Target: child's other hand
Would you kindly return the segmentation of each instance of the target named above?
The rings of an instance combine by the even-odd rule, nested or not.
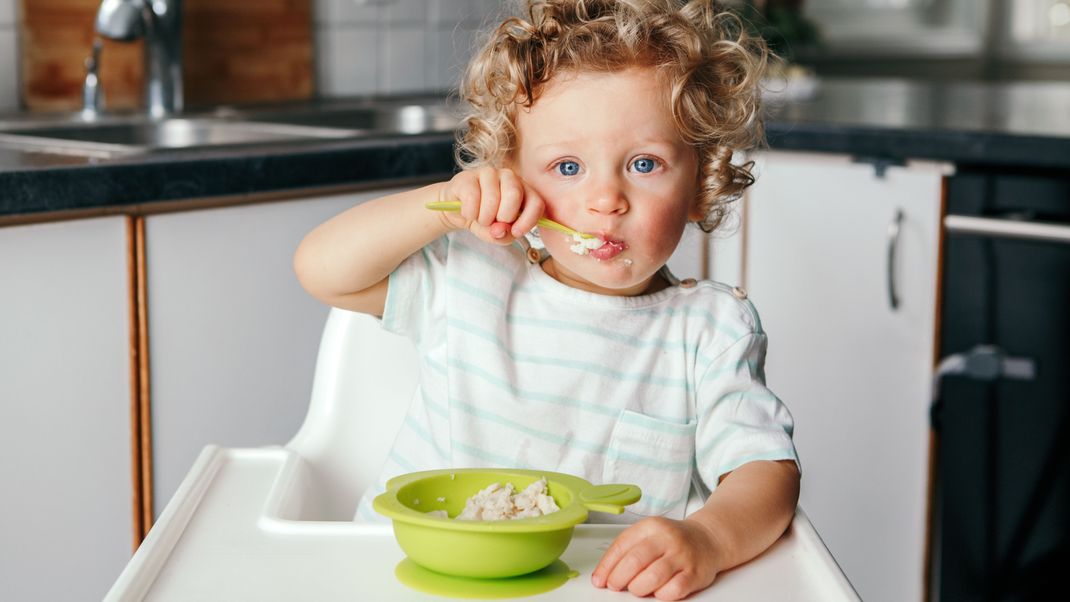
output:
[[[441,200],[458,200],[462,203],[460,213],[444,212],[443,217],[455,228],[467,228],[481,239],[487,242],[505,245],[524,235],[534,227],[544,211],[544,203],[537,193],[525,186],[521,179],[512,170],[489,167],[484,167],[473,170],[466,170],[456,174],[444,188]]]
[[[627,590],[637,596],[642,597],[652,594],[659,600],[679,600],[712,584],[720,568],[718,548],[711,532],[704,526],[692,521],[650,517],[642,520],[629,527],[618,536],[603,556],[592,575],[592,582],[597,588],[606,587],[615,591]]]

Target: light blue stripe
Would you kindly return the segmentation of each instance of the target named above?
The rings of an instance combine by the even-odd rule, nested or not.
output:
[[[426,406],[443,418],[449,419],[449,413],[448,409],[437,401],[430,398],[424,394],[422,398]]]
[[[464,282],[454,277],[448,277],[447,282],[451,287],[463,293],[484,301],[501,309],[505,308],[504,302],[498,297],[479,288]]]
[[[568,397],[520,389],[507,380],[501,378],[479,367],[457,359],[453,359],[449,362],[452,367],[482,379],[487,383],[504,391],[514,398],[520,400],[545,402],[586,411],[597,414],[616,417],[620,412],[619,408],[603,406]],[[671,421],[676,420],[676,416],[654,414],[647,412],[650,416],[664,420]]]
[[[698,420],[701,422],[709,419],[709,415],[722,403],[726,402],[730,396],[735,396],[738,404],[745,398],[749,401],[754,401],[775,402],[778,406],[782,402],[777,396],[767,389],[762,388],[743,391],[731,391],[726,393],[710,404],[701,410]]]
[[[674,317],[678,315],[683,317],[685,320],[695,317],[699,317],[709,324],[713,326],[713,330],[725,333],[732,339],[739,339],[747,333],[741,333],[730,325],[718,319],[713,313],[708,310],[691,306],[685,306],[681,308],[666,307],[666,308],[642,310],[641,313],[646,313],[652,316],[665,315]]]
[[[661,462],[642,456],[612,449],[608,449],[607,458],[621,460],[631,463],[661,470],[688,470],[690,466],[690,461],[684,462]]]
[[[715,474],[715,478],[721,475],[739,468],[748,463],[756,461],[768,461],[791,460],[798,463],[797,456],[791,450],[785,449],[771,451],[753,454],[724,464]]]
[[[406,416],[405,423],[410,428],[421,438],[435,449],[441,459],[448,460],[448,454],[443,450],[429,433],[410,416]]]
[[[424,356],[424,360],[427,365],[433,370],[445,376],[448,372],[446,366],[434,360],[429,356]]]
[[[618,408],[602,406],[563,396],[523,390],[515,386],[510,382],[486,371],[481,368],[458,359],[450,359],[450,365],[454,368],[480,378],[492,385],[505,391],[518,400],[539,401],[583,410],[607,416],[616,416],[621,412]]]
[[[699,460],[705,459],[712,450],[730,436],[744,428],[735,423],[728,423],[712,438],[707,442],[697,451],[696,456]]]
[[[458,442],[453,442],[452,445],[455,450],[484,461],[496,466],[503,467],[508,467],[531,468],[520,465],[515,459],[495,454]]]
[[[622,460],[632,463],[662,470],[687,470],[691,462],[664,462],[654,459],[610,448],[604,445],[565,437],[533,428],[516,422],[484,409],[478,408],[457,399],[450,398],[451,406],[456,407],[477,418],[498,424],[529,435],[533,437],[559,445],[582,450],[603,455],[608,458]]]
[[[507,321],[515,325],[534,328],[559,330],[570,335],[580,332],[638,348],[661,348],[672,353],[682,351],[686,354],[694,354],[699,361],[708,365],[717,359],[696,349],[690,349],[683,340],[677,341],[669,341],[659,338],[645,339],[591,326],[583,323],[512,315],[507,315]],[[720,330],[735,341],[741,340],[742,336],[736,330],[727,328],[720,328],[709,311],[696,311],[691,313],[701,313],[709,321],[714,321],[714,330]],[[677,311],[671,308],[666,308],[661,312],[672,313]],[[653,310],[644,310],[648,313],[659,313]]]
[[[637,418],[634,414],[622,412],[620,416],[620,421],[631,424],[651,430],[655,430],[678,436],[691,436],[694,432],[694,427],[689,423],[681,423],[676,420],[660,420],[656,421]],[[667,421],[671,424],[662,424]]]
[[[453,245],[469,254],[474,258],[488,266],[507,275],[511,279],[515,276],[516,272],[514,268],[503,263],[500,259],[494,258],[471,246],[462,242],[458,238],[453,238]]]
[[[670,351],[688,351],[684,341],[667,341],[659,338],[651,339],[646,339],[588,325],[584,323],[511,315],[507,315],[507,322],[521,326],[553,329],[563,331],[571,335],[577,333],[583,333],[639,348],[660,348]]]
[[[712,370],[709,369],[709,365],[703,372],[699,382],[700,387],[709,377],[720,377],[729,374],[736,374],[745,366],[752,375],[755,371],[756,361],[746,358],[742,358],[733,365],[725,366]]]
[[[598,364],[557,358],[516,353],[512,352],[499,338],[492,333],[472,324],[456,319],[449,319],[448,325],[485,340],[495,345],[501,353],[507,356],[515,362],[563,368],[595,374],[620,381],[637,382],[665,387],[683,389],[690,392],[690,386],[687,379],[658,377],[643,373],[629,373],[617,371]]]
[[[408,472],[413,472],[417,470],[414,465],[409,462],[409,461],[398,454],[396,450],[392,450],[388,456],[389,459],[399,465],[403,469]]]
[[[647,505],[662,508],[672,508],[679,504],[687,498],[689,491],[685,491],[684,495],[681,496],[674,500],[667,500],[649,495],[644,491],[641,498]]]
[[[366,520],[373,522],[379,522],[383,520],[383,517],[379,516],[372,508],[370,503],[368,504],[361,504],[357,512]]]

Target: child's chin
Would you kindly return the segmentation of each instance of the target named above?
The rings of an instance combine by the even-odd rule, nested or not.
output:
[[[647,279],[636,273],[627,266],[600,265],[593,269],[582,270],[577,273],[592,284],[610,291],[618,291],[622,294],[640,285]]]

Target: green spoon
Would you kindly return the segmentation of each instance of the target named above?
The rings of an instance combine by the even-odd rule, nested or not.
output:
[[[577,236],[584,239],[593,239],[598,237],[591,234],[580,232],[550,219],[546,218],[539,218],[538,225],[545,228],[558,231],[571,236]],[[437,202],[429,202],[424,206],[428,209],[440,211],[459,211],[461,207],[460,201],[441,201]]]

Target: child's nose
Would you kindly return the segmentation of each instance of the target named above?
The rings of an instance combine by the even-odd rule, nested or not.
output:
[[[597,182],[587,196],[587,203],[588,211],[604,214],[619,214],[628,211],[628,202],[625,194],[618,182],[608,179]]]

